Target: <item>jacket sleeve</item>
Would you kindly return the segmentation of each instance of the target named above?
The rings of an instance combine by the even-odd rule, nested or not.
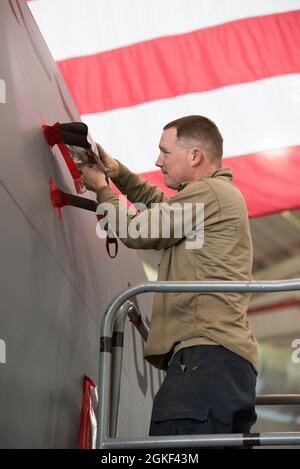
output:
[[[118,161],[119,165],[119,175],[115,178],[112,179],[113,182],[120,191],[127,196],[128,200],[133,203],[144,203],[147,207],[154,203],[158,203],[168,199],[164,192],[159,189],[158,187],[151,185],[145,180],[141,178],[136,174],[131,172],[125,165]]]
[[[214,210],[213,203],[217,211],[217,205],[214,198],[212,198],[210,188],[204,183],[199,182],[195,183],[191,183],[173,197],[161,203],[155,203],[150,207],[142,212],[137,214],[132,212],[119,198],[110,187],[106,186],[99,191],[97,197],[99,204],[97,213],[106,214],[106,220],[119,238],[127,247],[135,249],[150,249],[159,250],[168,248],[178,243],[185,238],[191,240],[197,236],[200,243],[203,238],[204,222],[205,214],[204,207],[210,204],[210,212]]]

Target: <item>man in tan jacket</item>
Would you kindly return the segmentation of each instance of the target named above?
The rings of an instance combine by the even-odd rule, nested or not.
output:
[[[187,116],[169,123],[164,127],[159,146],[160,153],[155,165],[164,173],[165,185],[178,191],[174,197],[169,198],[158,188],[150,185],[109,155],[98,145],[99,151],[107,174],[118,188],[131,202],[144,204],[144,210],[134,214],[123,204],[106,182],[104,174],[89,166],[83,169],[83,179],[86,186],[97,193],[100,209],[109,205],[115,210],[115,232],[129,248],[163,250],[157,280],[196,281],[251,280],[253,252],[246,205],[240,192],[232,182],[232,174],[229,168],[221,168],[223,148],[223,139],[216,125],[204,116]],[[145,358],[156,367],[167,370],[166,377],[154,400],[150,430],[150,435],[229,433],[248,433],[256,419],[255,406],[255,393],[257,358],[257,345],[247,318],[247,308],[251,294],[233,293],[159,293],[155,295],[149,336],[145,350]],[[185,220],[189,221],[190,231],[186,230]],[[137,229],[134,236],[132,225]]]

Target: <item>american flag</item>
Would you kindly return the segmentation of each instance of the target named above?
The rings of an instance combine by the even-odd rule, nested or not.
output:
[[[158,144],[163,126],[168,122],[184,115],[195,114],[205,115],[216,122],[224,138],[224,166],[233,169],[234,180],[245,196],[251,217],[300,207],[300,0],[153,0],[35,0],[28,3],[40,29],[68,87],[84,122],[88,124],[91,134],[104,148],[134,171],[144,175],[151,182],[170,192],[164,185],[161,175],[154,165],[158,152]]]

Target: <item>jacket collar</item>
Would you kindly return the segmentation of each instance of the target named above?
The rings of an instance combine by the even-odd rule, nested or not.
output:
[[[216,170],[203,177],[200,178],[199,181],[203,180],[201,179],[211,178],[222,177],[229,180],[231,182],[233,177],[232,173],[230,169],[231,168],[220,168]],[[194,181],[187,180],[180,184],[178,188],[178,192],[185,188],[190,182],[196,182]]]

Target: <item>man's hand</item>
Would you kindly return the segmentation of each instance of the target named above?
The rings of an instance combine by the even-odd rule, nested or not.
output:
[[[83,182],[87,189],[95,192],[99,191],[102,187],[104,187],[108,185],[106,181],[105,174],[101,171],[98,169],[96,165],[85,165],[81,170]]]
[[[103,163],[105,170],[107,176],[111,178],[117,177],[119,173],[119,163],[103,149],[100,145],[100,144],[96,143],[99,155]]]

